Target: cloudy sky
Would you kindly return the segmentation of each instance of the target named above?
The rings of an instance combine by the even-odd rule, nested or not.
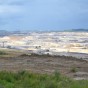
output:
[[[34,31],[39,30],[37,31],[48,30],[60,30],[81,28],[88,28],[88,0],[0,0],[0,30],[27,30]]]

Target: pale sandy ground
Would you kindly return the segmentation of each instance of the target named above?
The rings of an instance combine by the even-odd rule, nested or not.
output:
[[[59,42],[57,43],[52,41],[48,41],[50,40],[50,38],[46,38],[48,39],[43,41],[43,39],[41,40],[34,38],[36,37],[30,36],[7,36],[5,37],[0,38],[1,45],[0,43],[1,47],[2,46],[2,42],[4,41],[8,41],[5,43],[5,46],[20,47],[23,49],[28,50],[35,50],[35,46],[41,46],[41,49],[51,49],[52,51],[61,52],[73,52],[84,53],[88,54],[88,47],[85,47],[85,42],[84,44],[82,43],[78,43],[74,42],[76,43],[71,43]],[[23,48],[23,46],[27,46],[30,48]],[[66,41],[68,40],[63,39]]]

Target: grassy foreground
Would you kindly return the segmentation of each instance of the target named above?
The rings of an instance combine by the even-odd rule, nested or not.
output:
[[[7,72],[3,71],[5,72],[0,72],[0,88],[88,88],[88,80],[75,81],[63,76],[61,76],[58,72],[54,72],[56,73],[52,75],[42,74],[36,74],[23,71],[16,73]]]

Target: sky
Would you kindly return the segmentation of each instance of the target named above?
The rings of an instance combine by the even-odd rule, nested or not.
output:
[[[55,31],[71,29],[76,29],[81,28],[88,29],[88,0],[0,0],[0,30],[7,30],[11,31],[16,30],[21,30],[26,31],[24,30],[35,31],[47,31],[47,30],[51,31]]]

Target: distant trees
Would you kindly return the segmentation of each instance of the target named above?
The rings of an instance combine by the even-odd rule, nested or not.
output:
[[[11,49],[11,48],[10,44],[9,46],[6,47],[10,49]]]
[[[34,48],[38,49],[41,49],[41,46],[37,46]]]

